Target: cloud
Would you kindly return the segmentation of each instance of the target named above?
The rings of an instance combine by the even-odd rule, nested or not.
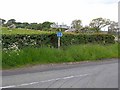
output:
[[[111,4],[118,3],[120,1],[118,0],[92,0],[88,2],[93,3],[98,3],[107,4]],[[88,0],[86,0],[86,1],[87,1]]]

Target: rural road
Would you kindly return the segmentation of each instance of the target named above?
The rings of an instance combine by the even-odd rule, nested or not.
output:
[[[102,60],[98,62],[87,62],[72,64],[62,64],[48,65],[44,65],[36,66],[24,69],[10,70],[5,70],[3,71],[2,80],[2,87],[0,87],[1,88],[118,88],[118,60],[116,59],[110,59],[106,60]]]

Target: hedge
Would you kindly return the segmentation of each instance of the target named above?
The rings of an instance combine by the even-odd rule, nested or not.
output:
[[[5,49],[17,47],[19,48],[23,48],[27,46],[40,47],[48,46],[49,47],[57,47],[57,38],[56,34],[39,34],[41,35],[35,34],[30,35],[26,34],[22,35],[21,34],[18,34],[14,35],[2,35],[2,48],[7,48]],[[61,46],[65,46],[77,44],[95,43],[104,44],[115,43],[114,38],[115,40],[114,36],[107,34],[95,34],[91,35],[83,34],[76,35],[72,34],[64,34],[62,38],[61,36]]]

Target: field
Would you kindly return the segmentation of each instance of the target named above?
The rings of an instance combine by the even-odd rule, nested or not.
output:
[[[48,34],[57,33],[57,31],[46,31],[38,30],[24,29],[21,28],[17,29],[9,29],[5,27],[2,27],[2,29],[0,29],[0,32],[2,32],[2,34],[7,34],[5,35],[10,34],[8,35],[13,34]],[[76,33],[64,32],[62,33],[67,34],[74,34]]]
[[[0,30],[2,30],[2,34],[40,34],[53,33],[53,32],[44,31],[36,30],[32,30],[28,29],[30,30],[24,29],[9,29],[4,27]]]

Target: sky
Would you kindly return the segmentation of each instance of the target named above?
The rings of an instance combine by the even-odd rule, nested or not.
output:
[[[93,19],[100,17],[104,18],[109,19],[112,21],[118,21],[118,1],[120,1],[120,0],[0,0],[0,9],[1,13],[0,14],[0,18],[2,18],[6,20],[13,19],[15,19],[17,23],[18,22],[27,22],[31,23],[34,22],[41,23],[45,21],[55,22],[59,24],[65,24],[70,25],[73,20],[78,19],[82,20],[82,22],[83,26],[88,25],[89,25],[90,21]]]

